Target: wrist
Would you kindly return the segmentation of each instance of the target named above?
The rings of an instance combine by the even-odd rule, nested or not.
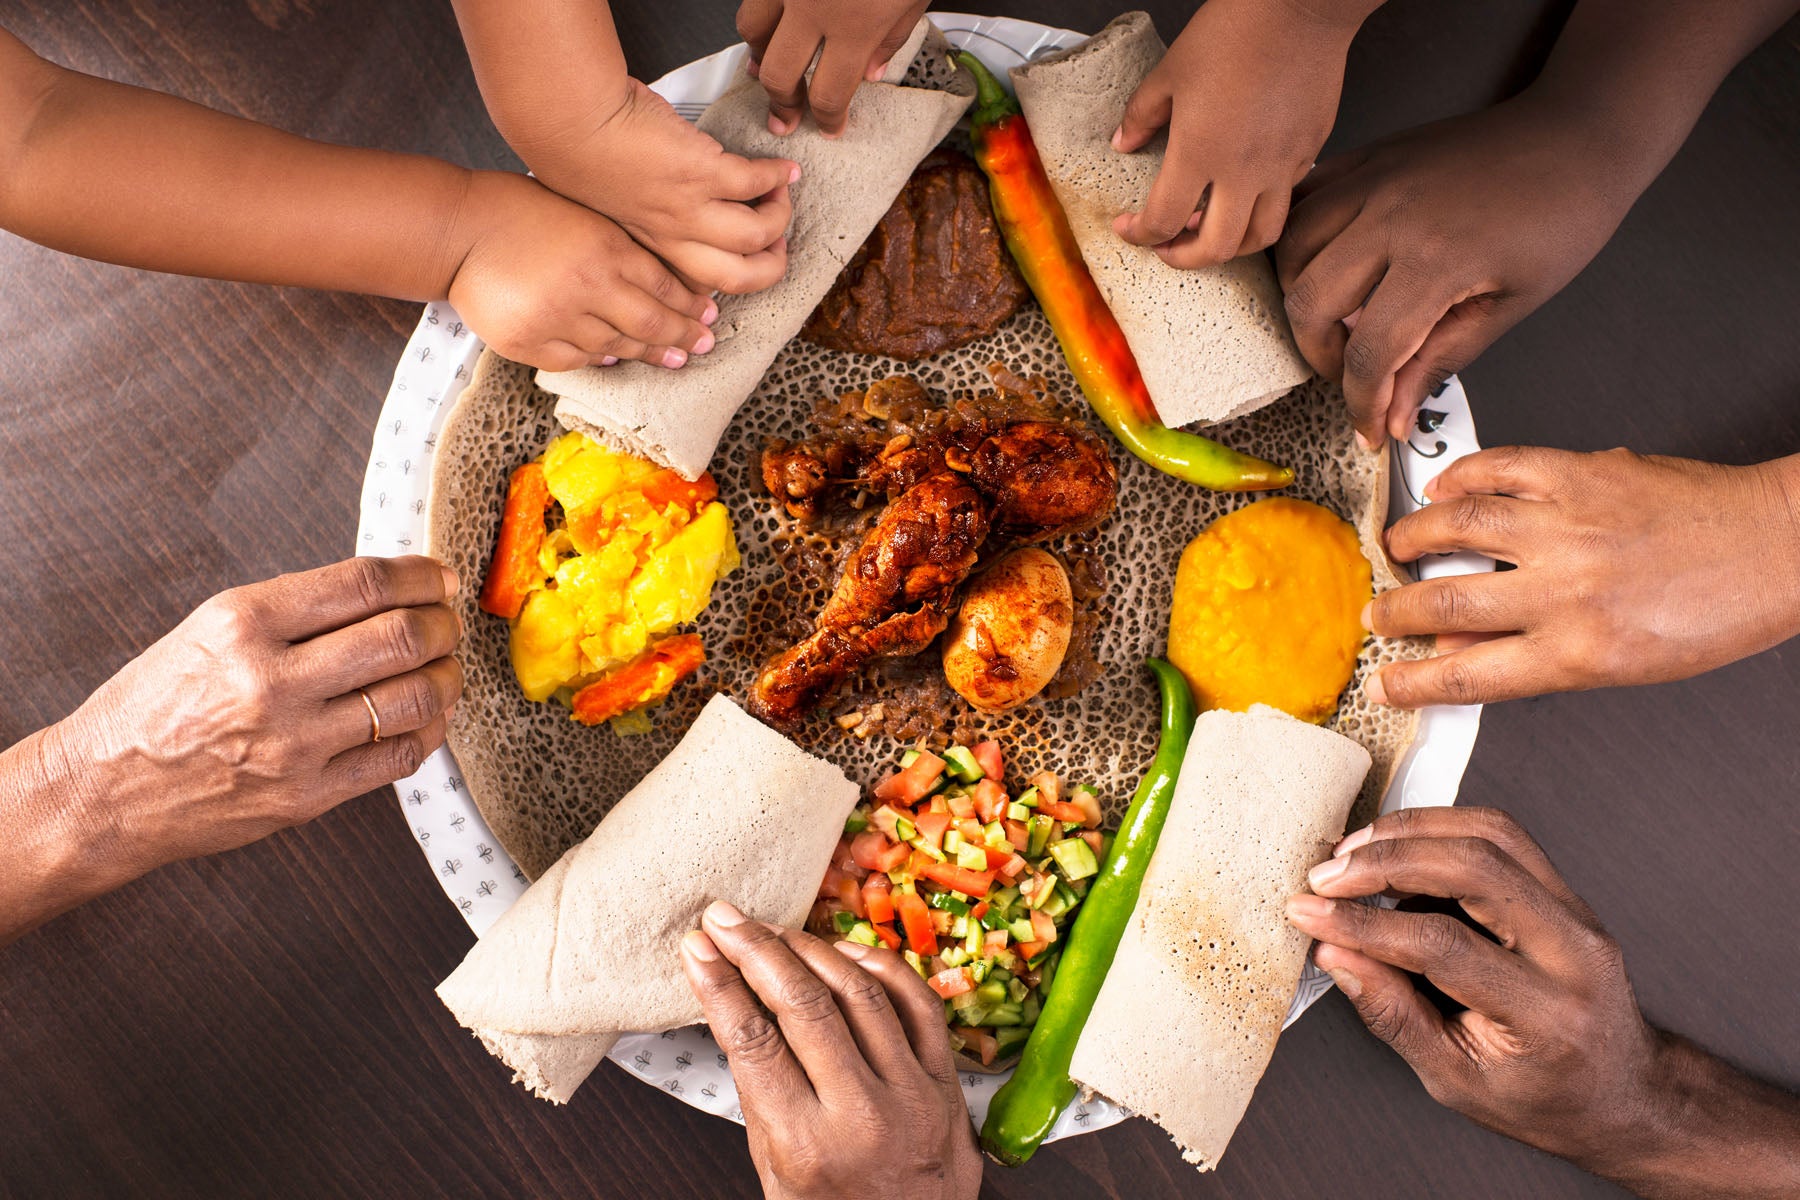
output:
[[[1294,47],[1345,53],[1363,23],[1384,0],[1227,0],[1247,19],[1259,22],[1279,41],[1288,45],[1291,52]],[[1214,5],[1221,0],[1208,0]]]
[[[1779,625],[1786,637],[1800,636],[1800,454],[1748,467],[1755,481],[1759,510],[1765,513],[1768,548],[1775,561],[1775,569],[1764,574],[1772,587],[1781,590],[1770,599],[1776,605]]]
[[[495,123],[507,143],[533,173],[556,191],[560,189],[607,148],[608,132],[632,101],[633,81],[627,76],[589,80],[584,86],[559,94],[551,106],[517,105],[504,113],[497,106],[493,112]]]

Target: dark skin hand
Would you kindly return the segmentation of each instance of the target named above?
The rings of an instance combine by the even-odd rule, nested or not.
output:
[[[1437,634],[1439,654],[1432,658],[1388,665],[1368,685],[1372,700],[1402,707],[1490,702],[1558,691],[1660,682],[1692,677],[1800,635],[1800,456],[1741,468],[1618,450],[1590,454],[1528,447],[1503,447],[1472,454],[1452,464],[1425,489],[1430,505],[1398,521],[1386,534],[1392,557],[1406,563],[1431,554],[1470,550],[1516,565],[1516,570],[1422,581],[1379,594],[1365,611],[1364,624],[1381,636]]]
[[[1673,156],[1726,72],[1795,10],[1793,0],[1761,0],[1722,6],[1704,0],[1583,0],[1570,18],[1541,77],[1522,93],[1491,109],[1426,125],[1323,163],[1295,190],[1293,211],[1275,253],[1297,346],[1318,372],[1341,381],[1359,435],[1370,444],[1405,435],[1426,395],[1568,283],[1603,247],[1635,201]]]
[[[684,970],[737,1083],[753,1160],[770,1200],[835,1200],[847,1196],[904,1196],[918,1200],[972,1200],[980,1189],[982,1161],[952,1063],[941,1003],[901,957],[849,943],[828,944],[812,935],[748,920],[730,904],[716,902],[681,945]]]
[[[1617,945],[1528,835],[1507,814],[1491,809],[1423,808],[1397,811],[1350,835],[1309,876],[1313,892],[1289,900],[1288,919],[1319,942],[1313,957],[1336,981],[1369,1029],[1406,1059],[1434,1099],[1490,1129],[1574,1162],[1648,1197],[1767,1198],[1800,1195],[1800,1100],[1732,1069],[1690,1043],[1649,1027],[1639,1010]],[[1390,889],[1457,899],[1466,913],[1498,939],[1491,942],[1449,915],[1401,912],[1352,902]],[[1445,1016],[1417,990],[1408,973],[1423,975],[1467,1010]]]
[[[808,110],[828,138],[843,133],[851,100],[860,83],[879,79],[928,7],[927,0],[858,0],[857,4],[834,0],[743,0],[737,15],[737,31],[751,49],[747,71],[762,83],[770,99],[769,131],[778,135],[793,133]],[[809,82],[804,75],[817,54],[818,66]]]
[[[102,685],[74,714],[0,752],[0,816],[10,833],[9,870],[0,874],[0,942],[168,862],[240,847],[412,773],[443,740],[447,713],[459,697],[464,676],[451,655],[461,635],[460,620],[445,602],[457,587],[454,574],[430,558],[359,558],[226,591],[211,599]],[[373,722],[358,688],[365,691],[380,721],[381,741],[372,742]]]

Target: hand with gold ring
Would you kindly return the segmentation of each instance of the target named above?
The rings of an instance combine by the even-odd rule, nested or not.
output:
[[[445,602],[457,588],[454,574],[430,558],[359,558],[226,591],[214,597],[100,687],[74,714],[0,752],[0,817],[17,836],[17,865],[0,879],[0,942],[74,905],[171,861],[244,845],[411,773],[443,741],[447,713],[462,691],[462,670],[451,656],[461,636],[461,621]]]

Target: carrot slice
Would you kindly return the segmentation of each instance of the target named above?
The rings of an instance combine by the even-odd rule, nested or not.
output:
[[[658,700],[667,695],[677,682],[696,671],[705,659],[700,635],[689,633],[662,639],[636,660],[578,691],[573,698],[574,719],[586,724],[596,724]]]
[[[647,477],[636,486],[648,502],[659,512],[672,503],[678,504],[692,514],[698,512],[701,507],[718,497],[718,488],[711,472],[703,472],[698,480],[689,481],[673,470],[665,468]]]
[[[534,461],[516,468],[510,479],[500,530],[479,601],[481,610],[510,620],[518,618],[531,587],[540,580],[539,554],[546,534],[544,515],[553,503],[542,464]]]

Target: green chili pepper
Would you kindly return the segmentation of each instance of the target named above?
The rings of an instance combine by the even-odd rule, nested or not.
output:
[[[1162,710],[1161,739],[1156,753],[1066,939],[1056,976],[1012,1078],[995,1094],[981,1132],[982,1149],[1004,1165],[1018,1166],[1029,1160],[1078,1091],[1068,1075],[1074,1050],[1137,902],[1142,882],[1164,823],[1197,714],[1191,692],[1181,672],[1162,659],[1146,660],[1160,686]]]

